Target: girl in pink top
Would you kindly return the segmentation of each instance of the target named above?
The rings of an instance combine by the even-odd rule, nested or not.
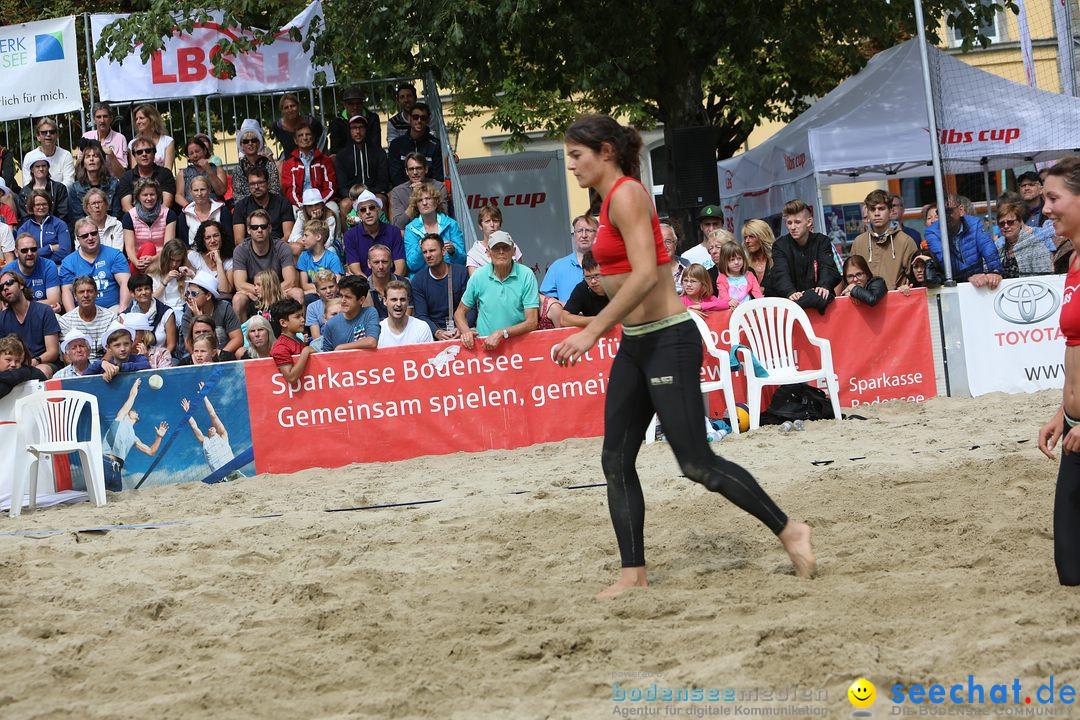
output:
[[[689,266],[683,274],[683,285],[684,293],[681,297],[682,302],[690,309],[705,312],[715,310],[727,309],[727,305],[721,303],[714,297],[711,279],[707,270],[700,264],[695,263]]]
[[[748,300],[763,297],[762,290],[754,273],[746,271],[751,265],[744,246],[730,240],[721,246],[717,266],[722,271],[717,275],[716,288],[716,298],[723,308],[735,309],[740,304]]]

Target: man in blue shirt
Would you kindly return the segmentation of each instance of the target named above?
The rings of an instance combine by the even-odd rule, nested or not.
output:
[[[374,307],[363,307],[363,303],[368,291],[368,282],[361,276],[346,276],[339,284],[342,312],[330,319],[323,328],[323,347],[325,351],[360,349],[376,349],[380,331],[378,314]]]
[[[64,308],[69,311],[77,306],[71,288],[76,277],[89,276],[94,280],[98,289],[96,305],[117,311],[130,306],[130,295],[127,285],[130,274],[130,267],[125,257],[119,250],[101,245],[98,228],[88,217],[75,222],[75,232],[78,243],[78,250],[65,257],[60,267],[60,275]]]
[[[574,251],[567,256],[557,260],[548,268],[540,288],[540,292],[550,297],[557,297],[560,303],[565,304],[576,286],[584,280],[584,274],[581,264],[581,258],[586,251],[590,250],[595,240],[599,222],[590,215],[582,215],[575,218],[572,223],[573,233]]]
[[[4,270],[0,275],[0,297],[7,307],[0,314],[0,336],[16,333],[27,346],[30,354],[30,366],[38,368],[48,379],[60,368],[59,336],[60,328],[56,317],[52,310],[43,303],[30,302],[24,293],[25,281],[16,270]]]
[[[983,227],[978,218],[964,215],[963,206],[955,194],[947,194],[946,199],[946,226],[948,230],[953,278],[958,282],[970,281],[973,286],[995,289],[1002,279],[1002,264],[991,236]],[[940,220],[927,227],[925,231],[926,245],[944,269],[940,227]]]
[[[484,350],[494,350],[505,340],[537,329],[539,315],[539,297],[534,274],[528,267],[513,261],[515,245],[509,234],[501,231],[492,234],[487,241],[492,262],[477,270],[471,277],[465,293],[453,316],[463,345],[472,350],[475,339],[482,339]],[[475,331],[470,329],[466,316],[467,310],[478,307],[479,311]]]
[[[414,316],[428,325],[435,340],[451,340],[458,338],[458,331],[453,322],[453,312],[463,297],[470,277],[465,267],[445,262],[443,240],[438,234],[430,233],[421,240],[421,250],[427,267],[414,275],[412,279],[412,293]],[[474,311],[467,320],[471,327],[476,319]],[[504,234],[501,230],[491,235]]]
[[[49,306],[55,313],[61,311],[60,275],[54,262],[39,262],[39,247],[36,239],[31,234],[20,234],[15,243],[16,259],[4,266],[2,271],[15,270],[22,275],[35,300]]]

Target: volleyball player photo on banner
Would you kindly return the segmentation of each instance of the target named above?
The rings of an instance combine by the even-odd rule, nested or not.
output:
[[[254,476],[255,469],[246,385],[242,363],[223,363],[210,366],[181,367],[119,374],[107,384],[101,376],[63,380],[63,388],[92,393],[98,400],[107,489],[114,491],[199,481],[213,483]],[[73,469],[71,481],[74,488],[78,490],[82,473]]]

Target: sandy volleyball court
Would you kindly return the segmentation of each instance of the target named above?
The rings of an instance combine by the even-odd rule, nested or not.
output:
[[[888,689],[895,683],[1006,683],[1080,683],[1080,591],[1058,587],[1052,561],[1051,510],[1056,466],[1036,451],[1035,432],[1060,401],[1057,393],[934,400],[922,406],[895,404],[860,411],[868,421],[811,423],[804,433],[783,435],[773,427],[719,443],[719,450],[749,466],[786,511],[814,524],[820,572],[813,582],[795,579],[778,542],[749,516],[679,476],[672,455],[664,444],[645,449],[639,461],[647,498],[646,538],[652,588],[600,604],[591,598],[617,574],[618,558],[602,487],[568,489],[600,482],[598,439],[471,455],[458,455],[246,479],[231,484],[174,486],[113,496],[105,509],[81,505],[0,519],[0,532],[38,534],[0,537],[0,599],[5,682],[0,690],[0,717],[323,718],[588,718],[613,716],[612,684],[680,688],[825,688],[829,716],[848,717],[847,685],[862,674],[878,686],[877,717],[889,715]],[[329,513],[325,509],[430,500],[440,502],[409,507]],[[157,529],[76,532],[75,527],[166,522]],[[661,677],[612,680],[615,673],[662,672]],[[680,704],[681,717],[717,703]]]

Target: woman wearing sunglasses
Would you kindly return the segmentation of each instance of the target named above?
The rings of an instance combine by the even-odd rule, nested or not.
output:
[[[1032,228],[1024,223],[1025,210],[1023,206],[1013,203],[1003,203],[997,207],[997,222],[1002,232],[1004,243],[1000,251],[1004,278],[1014,278],[1029,275],[1049,274],[1053,272],[1051,252],[1041,240],[1037,238]]]
[[[258,121],[250,118],[244,120],[237,136],[237,143],[239,162],[232,168],[232,188],[234,201],[238,201],[251,194],[247,178],[249,172],[255,168],[263,168],[269,176],[269,192],[280,196],[281,186],[277,163],[275,163],[266,147],[264,132]]]

